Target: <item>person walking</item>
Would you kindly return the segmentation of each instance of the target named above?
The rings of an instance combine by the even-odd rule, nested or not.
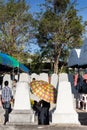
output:
[[[12,99],[12,91],[10,87],[8,86],[9,82],[7,81],[5,81],[4,84],[5,85],[3,89],[2,90],[2,101],[3,107],[5,111],[4,118],[5,116],[4,125],[7,124],[5,123],[9,121],[9,114],[11,111],[11,106],[10,102]]]

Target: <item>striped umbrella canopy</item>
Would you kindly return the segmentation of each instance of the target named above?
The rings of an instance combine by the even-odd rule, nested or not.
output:
[[[33,93],[41,99],[51,103],[56,103],[57,92],[54,86],[45,81],[39,80],[35,80],[30,83],[30,84],[32,92]]]

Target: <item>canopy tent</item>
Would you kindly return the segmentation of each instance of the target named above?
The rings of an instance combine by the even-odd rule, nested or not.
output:
[[[19,68],[23,71],[27,73],[29,72],[29,69],[25,66],[23,64],[19,63]]]
[[[19,67],[19,62],[14,58],[8,55],[8,59],[12,61],[12,62],[11,66],[15,68],[15,67]]]
[[[18,69],[27,73],[29,73],[29,69],[25,66],[19,62],[14,58],[9,55],[5,54],[0,52],[0,67],[3,68],[4,66],[5,70],[7,67],[7,69],[12,68],[20,68]]]
[[[83,44],[81,48],[79,49],[72,49],[70,55],[68,59],[68,67],[74,68],[72,67],[83,68],[87,68],[87,37],[83,42]]]
[[[72,49],[70,55],[68,59],[68,67],[78,67],[79,60],[81,49]]]
[[[10,66],[10,68],[12,63],[10,59],[9,61],[7,57],[8,57],[6,54],[0,53],[0,64],[3,65]]]
[[[2,53],[0,53],[0,64],[4,65],[15,68],[15,67],[19,67],[19,62],[14,58],[6,54]]]
[[[81,50],[78,64],[80,68],[81,67],[87,67],[87,39],[85,39],[81,48]]]

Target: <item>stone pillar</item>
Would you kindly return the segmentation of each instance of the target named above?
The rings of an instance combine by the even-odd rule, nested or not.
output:
[[[42,80],[48,82],[49,82],[48,78],[48,74],[46,73],[40,73],[39,78],[38,80]]]
[[[4,88],[4,82],[7,81],[9,82],[9,87],[12,88],[12,82],[10,74],[5,74],[3,78],[2,88],[3,86]]]
[[[20,123],[24,124],[29,123],[27,124],[32,123],[34,122],[34,118],[33,120],[34,116],[33,111],[32,111],[30,102],[29,87],[28,83],[24,81],[20,81],[22,82],[18,82],[17,85],[15,97],[15,101],[13,110],[11,114],[9,116],[9,122],[11,123],[13,123],[18,124],[16,123],[22,124]]]
[[[54,123],[59,124],[57,123],[62,124],[80,124],[79,120],[78,119],[78,115],[75,109],[74,110],[73,102],[73,98],[71,90],[71,86],[70,82],[64,81],[60,82],[59,85],[57,98],[57,102],[56,109],[52,116],[52,123]]]
[[[57,90],[58,88],[58,75],[55,73],[51,75],[51,82],[50,82]]]
[[[60,73],[59,76],[59,82],[65,81],[69,82],[68,74],[66,73]]]
[[[19,83],[20,81],[24,81],[30,83],[30,75],[26,73],[20,73]]]
[[[39,75],[35,73],[32,73],[30,76],[30,80],[32,83],[32,79],[35,78],[37,80],[39,80]]]
[[[1,100],[1,94],[0,97],[0,124],[3,124],[4,122],[4,116],[5,110],[3,108]]]
[[[3,124],[4,122],[4,115],[5,111],[1,105],[0,108],[0,124]]]

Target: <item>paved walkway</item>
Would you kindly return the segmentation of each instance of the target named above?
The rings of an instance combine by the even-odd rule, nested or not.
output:
[[[31,125],[9,125],[3,126],[5,125],[0,125],[0,130],[37,130],[41,129],[42,130],[87,130],[87,126],[86,126],[78,125],[80,126],[72,125],[53,125],[45,126]]]
[[[81,125],[74,125],[64,124],[62,125],[58,124],[52,125],[54,124],[49,125],[41,126],[33,124],[28,124],[24,125],[26,124],[22,125],[24,124],[19,125],[15,124],[17,125],[7,123],[9,124],[6,125],[0,124],[0,130],[40,130],[38,129],[45,130],[87,130],[87,112],[81,110],[77,110],[79,118],[80,124]]]

